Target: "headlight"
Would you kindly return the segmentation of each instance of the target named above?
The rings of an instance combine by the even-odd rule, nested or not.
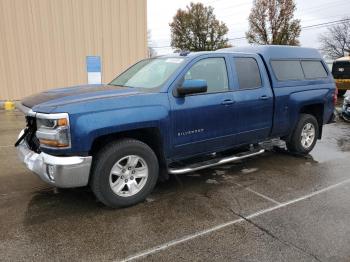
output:
[[[36,123],[37,127],[36,136],[39,139],[41,147],[54,148],[70,148],[70,134],[69,119],[68,114],[64,113],[56,114],[42,114],[38,113],[36,117],[37,117]]]

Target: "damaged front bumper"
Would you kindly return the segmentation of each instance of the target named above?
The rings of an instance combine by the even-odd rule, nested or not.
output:
[[[61,157],[54,156],[44,153],[45,152],[38,153],[31,151],[23,139],[16,148],[19,159],[27,166],[27,168],[39,176],[45,182],[52,185],[63,188],[68,188],[86,186],[89,180],[89,176],[92,159],[92,156],[83,157],[79,156]]]

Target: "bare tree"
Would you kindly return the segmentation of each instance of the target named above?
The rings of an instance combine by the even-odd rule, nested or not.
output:
[[[328,28],[326,33],[322,34],[319,39],[321,43],[321,49],[329,58],[334,59],[344,56],[350,52],[350,18],[344,18],[342,23],[334,25]]]
[[[209,6],[205,6],[201,3],[190,3],[190,5],[184,10],[179,9],[173,19],[173,23],[170,23],[171,33],[171,46],[176,49],[194,51],[206,51],[215,50],[220,48],[229,47],[228,38],[224,36],[227,34],[228,30],[227,26],[222,22],[216,19],[213,7]]]
[[[248,19],[249,23],[249,29],[246,35],[249,43],[283,45],[299,45],[298,37],[300,36],[301,29],[300,20],[294,18],[294,14],[296,7],[294,0],[254,0],[252,9]]]

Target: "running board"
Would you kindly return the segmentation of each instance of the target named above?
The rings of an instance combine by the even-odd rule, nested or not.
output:
[[[264,149],[260,149],[256,151],[251,151],[240,153],[236,155],[219,159],[214,160],[215,162],[212,160],[206,161],[201,163],[197,163],[186,167],[180,168],[169,168],[168,171],[171,174],[183,174],[191,172],[196,171],[215,166],[232,162],[259,155],[265,152],[265,150]]]

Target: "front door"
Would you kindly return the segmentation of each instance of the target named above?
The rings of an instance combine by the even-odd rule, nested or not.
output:
[[[183,76],[184,79],[201,79],[207,81],[208,89],[206,93],[195,94],[182,97],[176,97],[169,93],[172,110],[171,117],[172,126],[171,133],[174,158],[184,158],[196,154],[209,153],[228,146],[234,144],[234,138],[232,134],[233,108],[234,104],[233,99],[233,94],[229,84],[229,79],[227,71],[227,62],[225,57],[214,55],[210,57],[199,58],[191,63]]]

